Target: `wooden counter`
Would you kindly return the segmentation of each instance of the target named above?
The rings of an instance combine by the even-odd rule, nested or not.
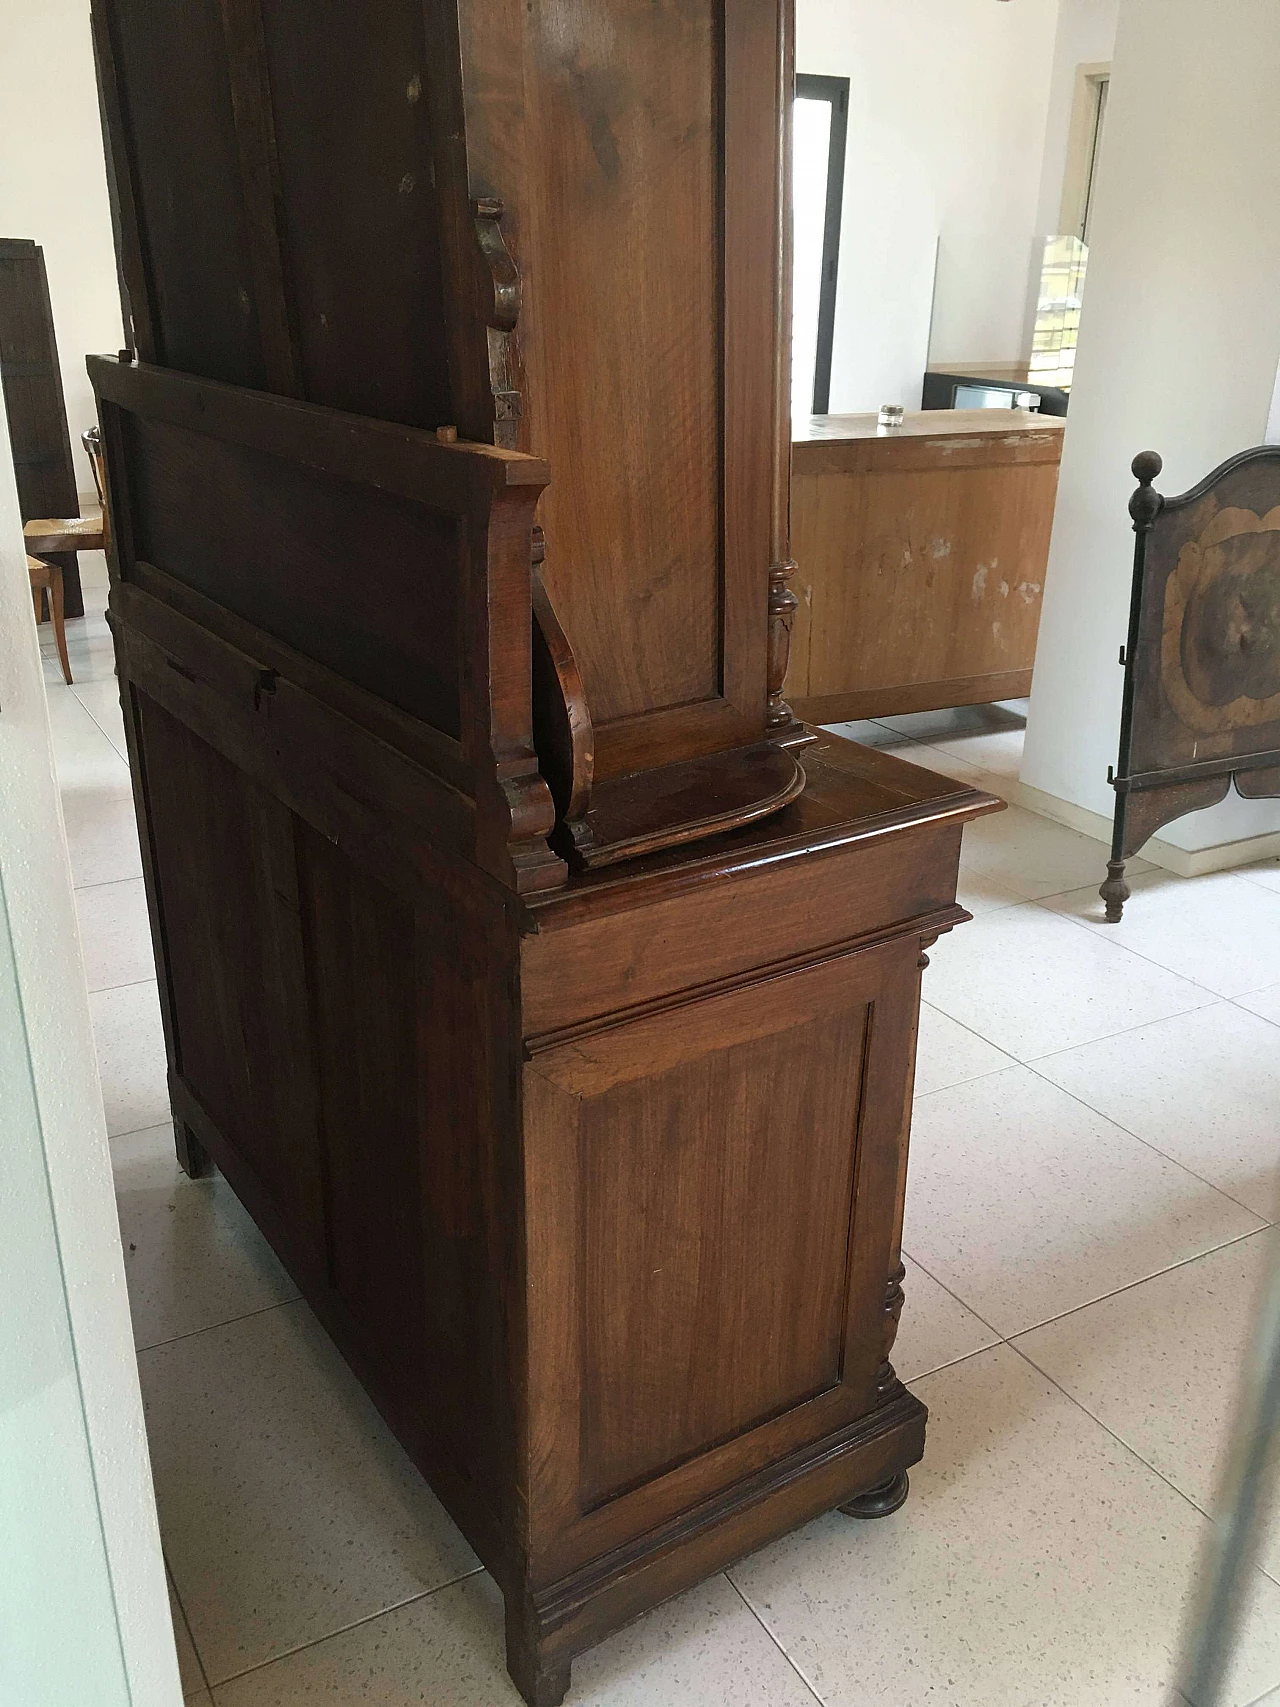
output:
[[[876,415],[823,416],[796,423],[793,450],[792,521],[797,609],[786,693],[798,716],[814,724],[1022,696],[1030,687],[1061,452],[1063,419],[1020,411],[915,411],[897,428],[879,428]]]

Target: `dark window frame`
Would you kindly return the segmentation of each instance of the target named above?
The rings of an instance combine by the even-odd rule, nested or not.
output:
[[[827,414],[829,406],[845,164],[850,79],[832,76],[798,73],[795,80],[795,98],[824,101],[831,105],[826,197],[812,413]]]

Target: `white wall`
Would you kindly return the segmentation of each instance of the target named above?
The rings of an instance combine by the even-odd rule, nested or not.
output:
[[[0,413],[0,1301],[0,1703],[20,1707],[178,1707],[181,1696],[147,1450],[103,1110],[26,565],[6,421]]]
[[[1154,447],[1166,459],[1159,490],[1184,491],[1229,455],[1264,439],[1280,345],[1280,5],[1264,0],[1122,0],[1095,208],[1092,246],[1022,771],[1023,781],[1070,804],[1110,815],[1114,802],[1104,774],[1116,755],[1121,685],[1116,653],[1126,634],[1133,541],[1125,508],[1134,484],[1128,466],[1138,450]],[[1221,805],[1167,827],[1160,836],[1186,850],[1202,849],[1280,828],[1280,806],[1267,802],[1245,803],[1233,795]]]
[[[1077,71],[1079,65],[1111,62],[1113,54],[1121,0],[1061,0],[1054,49],[1035,231],[1042,236],[1057,234]]]
[[[851,78],[851,90],[831,397],[832,411],[867,410],[892,400],[918,408],[925,361],[1013,361],[1021,354],[1028,272],[1035,226],[1059,0],[797,0],[797,69]]]
[[[80,445],[80,433],[97,420],[84,356],[119,349],[123,338],[90,37],[88,0],[0,0],[0,236],[34,240],[44,248],[78,487],[83,494],[93,493],[92,473]]]

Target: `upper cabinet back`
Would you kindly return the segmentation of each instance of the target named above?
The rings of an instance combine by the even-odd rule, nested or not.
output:
[[[596,732],[598,778],[753,742],[765,733],[769,572],[785,566],[788,434],[785,154],[791,68],[789,0],[296,0],[95,0],[95,36],[119,192],[118,215],[138,350],[147,360],[380,418],[495,441],[548,459],[553,477],[539,514],[546,531],[545,581],[580,666]]]

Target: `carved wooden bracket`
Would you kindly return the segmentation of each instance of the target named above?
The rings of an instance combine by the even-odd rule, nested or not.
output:
[[[494,402],[493,442],[501,448],[515,449],[521,409],[521,395],[514,385],[512,339],[521,307],[521,284],[518,270],[500,229],[505,205],[497,198],[477,198],[471,203],[477,240],[487,271],[487,287],[483,289],[480,310],[487,332],[490,384]]]
[[[792,709],[782,695],[790,656],[791,633],[798,600],[788,583],[797,566],[793,559],[771,566],[769,574],[767,700],[765,722],[769,731],[782,729],[796,722]]]

